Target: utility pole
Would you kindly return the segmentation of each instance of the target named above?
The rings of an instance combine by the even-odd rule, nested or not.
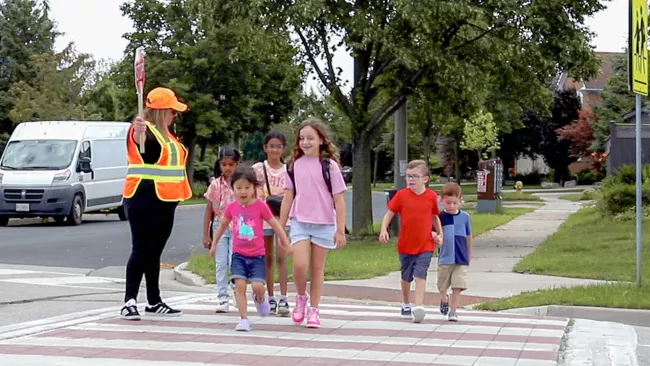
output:
[[[406,187],[406,182],[405,178],[408,155],[407,128],[407,105],[405,102],[402,107],[398,109],[395,115],[394,132],[394,190],[396,191]],[[399,231],[400,221],[399,215],[396,215],[392,222],[391,228],[394,236],[396,236]]]

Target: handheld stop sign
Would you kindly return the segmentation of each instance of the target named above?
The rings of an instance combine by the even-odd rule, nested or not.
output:
[[[136,91],[138,98],[138,115],[143,118],[143,106],[145,77],[145,65],[144,52],[142,47],[136,48],[135,55],[134,67],[135,73],[135,83]],[[146,135],[142,134],[140,137],[139,146],[140,153],[145,153],[145,143]]]

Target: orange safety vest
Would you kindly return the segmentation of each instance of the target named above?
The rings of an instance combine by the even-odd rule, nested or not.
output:
[[[187,176],[185,167],[188,153],[186,149],[174,135],[164,136],[152,123],[144,122],[161,145],[161,152],[158,161],[154,164],[145,164],[131,131],[128,134],[127,162],[128,166],[123,193],[123,198],[132,198],[143,178],[153,180],[157,196],[160,200],[171,202],[183,201],[191,198],[192,193]]]

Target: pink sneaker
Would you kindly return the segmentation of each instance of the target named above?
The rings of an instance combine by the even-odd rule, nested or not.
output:
[[[307,316],[307,328],[320,328],[321,326],[319,315],[319,311],[318,308],[312,307],[311,308]]]
[[[307,295],[296,295],[296,302],[293,310],[291,315],[293,322],[297,324],[301,324],[304,320],[306,313],[306,307],[308,299]]]

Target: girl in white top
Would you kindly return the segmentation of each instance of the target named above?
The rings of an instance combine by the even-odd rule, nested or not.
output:
[[[277,131],[271,131],[264,137],[264,150],[267,159],[263,162],[258,162],[252,166],[260,183],[258,194],[259,197],[266,201],[270,195],[277,196],[281,199],[284,192],[284,182],[286,174],[286,164],[282,161],[282,157],[285,153],[286,137],[281,133]],[[287,291],[288,273],[286,256],[280,247],[273,245],[274,237],[274,232],[266,222],[264,222],[264,238],[266,250],[266,281],[271,313],[286,316],[290,313],[287,297]],[[276,249],[275,258],[279,271],[279,277],[281,297],[278,301],[274,296],[274,248]]]

